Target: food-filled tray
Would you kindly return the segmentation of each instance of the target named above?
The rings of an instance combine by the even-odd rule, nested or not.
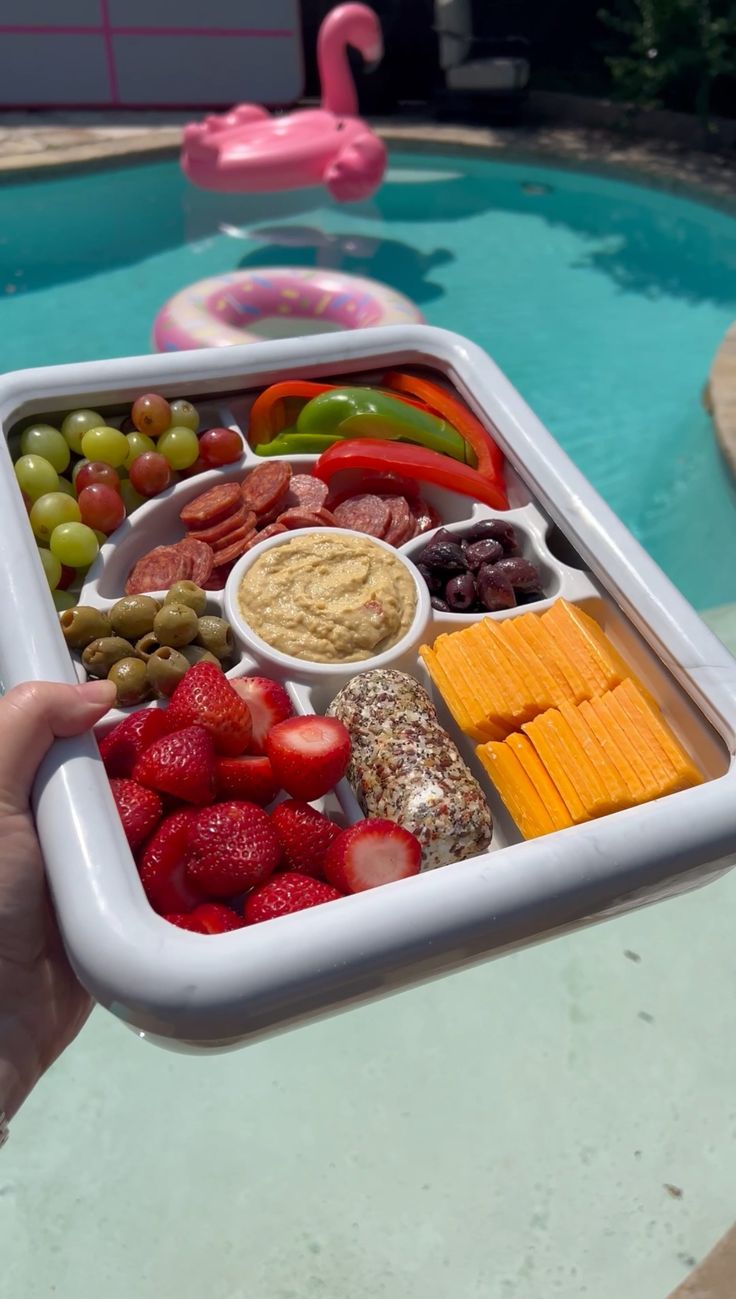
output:
[[[490,359],[466,340],[432,328],[414,327],[22,372],[0,381],[0,415],[5,440],[36,420],[54,424],[72,408],[94,408],[115,429],[143,391],[191,401],[204,424],[238,430],[246,447],[239,461],[185,478],[135,510],[102,546],[74,599],[107,615],[123,595],[135,566],[155,548],[175,547],[185,534],[180,513],[212,488],[242,484],[257,466],[284,464],[299,483],[312,474],[318,455],[257,455],[247,440],[252,399],[269,384],[296,378],[356,386],[378,384],[388,369],[415,367],[441,381],[476,414],[504,454],[508,509],[426,481],[406,497],[415,526],[354,530],[361,505],[300,527],[298,514],[240,555],[219,582],[208,581],[198,616],[229,621],[235,638],[223,666],[231,683],[264,676],[283,685],[295,714],[335,715],[354,728],[351,765],[326,798],[309,800],[345,828],[367,816],[391,816],[400,782],[439,763],[460,776],[459,803],[444,802],[437,816],[438,858],[425,846],[421,873],[213,937],[173,925],[149,906],[93,737],[59,742],[43,767],[35,792],[36,819],[65,942],[79,977],[98,1001],[153,1041],[209,1048],[240,1043],[703,883],[729,868],[736,853],[736,806],[732,757],[736,740],[736,663],[577,471]],[[368,545],[412,599],[408,615],[388,648],[331,662],[300,661],[285,647],[258,635],[239,602],[249,575],[277,576],[288,547],[305,545],[308,560],[316,539],[328,539],[333,572],[341,567],[340,546]],[[0,633],[0,672],[5,688],[28,679],[84,679],[64,640],[5,443],[0,481],[4,560],[0,577],[6,614]],[[558,722],[585,766],[593,747],[612,784],[581,785],[577,771],[568,798],[582,796],[581,814],[569,816],[557,794],[570,778],[560,757]],[[508,575],[481,608],[477,565],[466,612],[456,584],[449,609],[448,581],[467,581],[467,553],[475,542]],[[584,679],[588,668],[601,685],[558,698],[559,668],[539,645],[540,626],[563,639]],[[548,758],[556,786],[542,808],[527,775],[532,743]],[[646,783],[660,736],[669,774],[642,799],[627,797],[624,778]],[[361,785],[360,747],[372,726],[382,727],[382,765]],[[458,766],[414,725],[427,697]],[[622,774],[609,749],[608,723],[629,755]],[[493,693],[513,648],[515,689]],[[99,726],[100,740],[131,710],[118,708]],[[169,581],[141,587],[160,603]],[[516,595],[503,604],[512,576]]]

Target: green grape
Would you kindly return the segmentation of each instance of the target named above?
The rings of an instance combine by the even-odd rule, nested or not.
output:
[[[123,465],[129,453],[129,446],[126,436],[116,429],[103,425],[87,431],[82,438],[82,452],[89,461],[101,461],[115,468]]]
[[[124,463],[124,468],[129,470],[132,463],[138,456],[147,452],[156,452],[156,445],[150,437],[137,431],[133,431],[125,435],[128,444],[129,450],[128,454]]]
[[[67,590],[53,590],[52,595],[54,604],[58,612],[62,612],[71,608],[75,607],[78,602],[78,597]]]
[[[185,427],[197,433],[199,426],[199,416],[197,411],[193,405],[188,401],[184,399],[178,399],[170,404],[171,418],[171,427]]]
[[[76,500],[61,492],[55,491],[38,498],[31,508],[30,521],[33,532],[39,542],[44,543],[48,542],[53,531],[61,524],[79,522],[81,518],[80,510]]]
[[[120,492],[128,514],[132,513],[136,509],[140,506],[146,503],[146,498],[136,491],[129,479],[123,479],[120,484]]]
[[[39,553],[49,587],[53,591],[57,586],[61,578],[62,568],[60,561],[47,548],[39,548]]]
[[[101,531],[96,529],[92,529],[94,535],[97,540],[99,546],[104,545],[109,539],[108,535]]]
[[[53,554],[65,565],[72,568],[80,568],[89,566],[98,554],[99,547],[97,538],[93,530],[84,524],[76,522],[67,522],[59,525],[51,534],[49,546]]]
[[[58,474],[52,465],[45,459],[37,455],[24,455],[15,463],[15,475],[21,489],[33,502],[48,492],[55,492],[58,487]]]
[[[177,470],[185,469],[192,465],[199,456],[199,443],[196,433],[187,427],[177,426],[169,429],[158,438],[157,451],[164,456],[172,469]]]
[[[62,492],[71,497],[76,498],[76,492],[72,483],[66,478],[60,476],[57,485],[57,491]]]
[[[72,470],[72,482],[76,485],[77,476],[83,466],[87,465],[91,462],[85,458],[83,458],[77,461]]]
[[[21,440],[21,451],[23,455],[35,454],[47,460],[57,472],[62,473],[67,467],[70,460],[70,450],[67,442],[60,432],[52,426],[47,424],[34,424],[24,430]]]
[[[73,453],[82,455],[81,441],[84,434],[91,429],[104,425],[104,418],[98,412],[88,409],[79,409],[69,413],[62,422],[61,432]]]

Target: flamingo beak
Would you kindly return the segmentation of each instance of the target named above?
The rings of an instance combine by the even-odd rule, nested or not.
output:
[[[383,39],[379,36],[373,44],[365,51],[364,56],[365,72],[370,73],[375,71],[382,61],[384,53]]]

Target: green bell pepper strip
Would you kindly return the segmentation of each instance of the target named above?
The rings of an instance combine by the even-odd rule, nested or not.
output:
[[[375,390],[363,388],[340,388],[317,395],[303,407],[297,418],[296,427],[298,433],[334,433],[343,438],[364,437],[394,441],[399,440],[417,444],[460,461],[476,464],[475,453],[469,443],[446,421],[400,399]]]
[[[285,430],[271,441],[253,446],[254,453],[262,457],[288,455],[319,454],[342,439],[339,434],[298,434],[293,428]]]
[[[508,503],[505,493],[495,481],[490,481],[471,466],[459,463],[428,448],[397,442],[386,442],[375,438],[338,442],[321,454],[312,471],[314,475],[329,485],[333,476],[342,470],[359,469],[395,472],[454,491],[483,503],[495,510],[508,510]]]

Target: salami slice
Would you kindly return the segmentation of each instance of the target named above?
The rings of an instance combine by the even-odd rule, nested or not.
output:
[[[320,480],[309,474],[294,474],[291,478],[284,502],[284,509],[298,508],[310,511],[315,511],[324,506],[328,493],[328,486]]]
[[[178,550],[190,557],[191,565],[190,579],[200,586],[209,579],[214,563],[214,553],[212,547],[206,543],[191,538],[187,538],[178,544]]]
[[[422,499],[420,497],[413,506],[413,511],[415,518],[417,527],[417,531],[416,535],[429,531],[439,526],[442,521],[436,510]]]
[[[209,591],[220,591],[224,589],[230,570],[230,566],[213,568],[212,572],[207,582],[202,584],[202,589]]]
[[[241,504],[236,510],[220,522],[206,529],[200,530],[190,530],[190,536],[194,539],[213,545],[229,532],[247,524],[255,527],[256,518],[255,514],[246,510],[245,506]]]
[[[385,536],[387,542],[397,547],[403,544],[412,536],[415,521],[408,502],[403,495],[392,495],[383,498],[390,511],[390,524]]]
[[[243,504],[238,483],[219,484],[198,496],[184,506],[179,517],[185,527],[202,530],[218,523]]]
[[[287,531],[287,528],[279,522],[275,522],[268,525],[255,534],[248,542],[245,548],[244,553],[248,551],[261,542],[271,537]]]
[[[327,526],[321,516],[321,512],[313,511],[297,508],[284,511],[279,517],[279,522],[284,529],[293,530],[304,528],[319,527]]]
[[[320,518],[323,526],[327,526],[334,527],[338,526],[334,514],[327,508],[323,506],[313,512]]]
[[[258,466],[251,471],[241,484],[242,499],[248,509],[260,516],[268,513],[286,493],[291,479],[291,465],[284,461],[273,460]]]
[[[125,594],[130,595],[142,594],[152,591],[166,590],[177,581],[190,579],[193,565],[191,556],[181,550],[179,544],[171,546],[160,546],[145,554],[137,561],[130,573],[125,585]]]
[[[389,507],[384,500],[374,494],[361,494],[353,497],[336,506],[333,513],[338,526],[371,535],[380,539],[384,538],[388,530],[391,516]]]

